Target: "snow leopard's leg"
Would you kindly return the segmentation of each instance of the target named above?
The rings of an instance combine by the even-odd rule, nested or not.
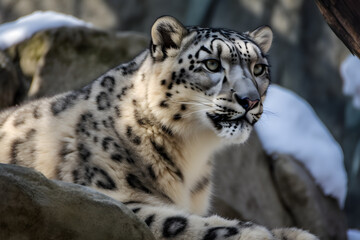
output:
[[[203,240],[277,240],[318,240],[318,238],[308,232],[294,228],[284,228],[276,229],[271,232],[264,227],[248,222],[242,222],[235,220],[228,220],[215,215],[208,217],[202,217],[190,214],[170,206],[156,206],[135,202],[127,202],[126,205],[142,220],[146,223],[154,235],[156,239],[169,239],[180,240],[184,239]]]
[[[154,235],[156,239],[163,240],[167,239],[182,240],[188,239],[197,240],[268,240],[274,240],[273,234],[264,227],[247,222],[241,222],[234,220],[227,220],[218,216],[202,217],[185,213],[185,212],[172,207],[158,206],[154,206],[146,204],[128,202],[130,203],[125,203],[138,217],[146,223]]]

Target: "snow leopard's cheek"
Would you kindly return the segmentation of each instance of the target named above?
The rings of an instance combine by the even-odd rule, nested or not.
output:
[[[220,91],[222,86],[221,79],[223,79],[223,73],[206,73],[204,69],[202,74],[200,74],[194,78],[194,82],[198,85],[209,94],[216,94]]]

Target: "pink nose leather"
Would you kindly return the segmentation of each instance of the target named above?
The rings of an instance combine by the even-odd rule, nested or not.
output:
[[[251,110],[252,109],[258,104],[259,100],[260,99],[251,100],[247,97],[243,98],[240,98],[240,97],[236,95],[236,99],[239,104],[247,111]]]
[[[248,100],[249,106],[249,110],[253,109],[257,104],[259,101],[258,99],[254,100]]]

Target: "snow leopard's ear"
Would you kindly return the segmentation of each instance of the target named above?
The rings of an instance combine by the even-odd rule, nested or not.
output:
[[[271,46],[273,38],[273,33],[270,27],[268,26],[262,26],[260,27],[249,33],[248,33],[250,37],[251,37],[264,53],[267,53],[269,50]]]
[[[150,49],[152,57],[156,60],[162,60],[171,55],[175,54],[176,50],[180,47],[182,39],[189,33],[184,26],[180,22],[174,18],[170,16],[164,16],[157,19],[153,25],[151,31],[151,44]]]

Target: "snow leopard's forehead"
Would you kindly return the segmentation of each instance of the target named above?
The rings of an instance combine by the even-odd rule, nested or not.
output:
[[[211,28],[193,27],[189,27],[186,29],[190,32],[188,33],[196,32],[198,40],[202,40],[212,38],[223,38],[234,41],[236,39],[251,41],[250,36],[246,33],[240,33],[233,30],[231,30],[223,28]]]
[[[222,28],[210,28],[192,27],[188,27],[189,35],[194,35],[191,42],[194,48],[203,45],[209,50],[208,53],[216,53],[220,56],[223,51],[225,51],[227,56],[228,53],[230,55],[226,57],[234,64],[240,61],[250,62],[254,58],[262,58],[266,59],[266,55],[262,52],[260,48],[251,38],[247,32],[241,33],[235,31]],[[219,47],[220,44],[223,47]]]

